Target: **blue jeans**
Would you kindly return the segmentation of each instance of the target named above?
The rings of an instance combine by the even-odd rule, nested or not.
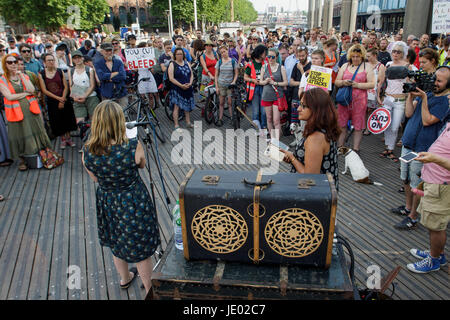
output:
[[[267,124],[266,115],[264,108],[261,106],[261,102],[263,87],[257,85],[255,88],[254,95],[252,101],[251,100],[252,119],[255,123],[259,123],[260,124],[260,128],[267,128]]]

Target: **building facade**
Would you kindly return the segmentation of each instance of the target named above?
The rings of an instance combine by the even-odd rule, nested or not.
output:
[[[407,0],[359,0],[358,3],[356,23],[356,29],[369,30],[376,30],[384,32],[396,32],[403,27],[405,14],[406,10]],[[342,0],[335,0],[333,8],[333,26],[339,28],[341,22],[342,4]],[[375,19],[375,15],[379,13],[380,17],[379,19]]]
[[[128,25],[128,16],[131,15],[132,21],[135,22],[138,15],[140,25],[144,25],[148,24],[152,22],[148,12],[148,8],[151,2],[146,0],[107,0],[109,7],[109,17],[112,22],[114,16],[119,18],[121,25]]]

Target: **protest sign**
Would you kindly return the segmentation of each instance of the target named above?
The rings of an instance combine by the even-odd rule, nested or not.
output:
[[[434,0],[433,5],[432,29],[431,33],[436,34],[444,34],[450,31],[450,1],[446,0]]]
[[[316,87],[320,88],[326,91],[329,89],[332,78],[331,78],[333,70],[332,69],[319,66],[315,66],[313,65],[310,70],[307,81],[307,84],[305,90],[306,91]]]
[[[374,134],[379,134],[385,131],[389,126],[391,122],[391,116],[390,111],[384,108],[378,108],[369,116],[368,120],[367,127],[370,132]]]
[[[129,70],[145,69],[152,68],[156,63],[155,59],[154,48],[132,48],[130,49],[125,49],[125,57],[127,61],[127,66]]]

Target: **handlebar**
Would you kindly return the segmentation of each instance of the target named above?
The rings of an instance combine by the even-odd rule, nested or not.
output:
[[[144,81],[148,81],[151,79],[147,77],[148,78],[142,78],[137,82],[134,84],[128,85],[130,86],[124,86],[128,89],[136,88],[139,84],[140,82]]]

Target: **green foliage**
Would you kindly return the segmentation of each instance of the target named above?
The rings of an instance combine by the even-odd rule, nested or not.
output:
[[[103,22],[105,14],[109,8],[106,0],[19,0],[0,0],[0,12],[8,22],[35,26],[41,29],[45,29],[54,30],[71,22],[71,20],[73,24],[75,20],[70,18],[76,13],[67,9],[72,6],[78,6],[80,14],[80,29],[89,29]]]
[[[221,22],[225,22],[230,21],[230,0],[197,0],[197,17],[200,22],[204,16],[206,21],[217,24]],[[193,0],[172,0],[172,12],[175,26],[181,22],[188,23],[194,22],[194,11]],[[234,0],[235,15],[235,19],[245,24],[255,21],[257,18],[257,13],[252,4],[249,0]],[[151,16],[166,16],[164,11],[169,9],[168,0],[153,0],[151,5],[150,12]]]

